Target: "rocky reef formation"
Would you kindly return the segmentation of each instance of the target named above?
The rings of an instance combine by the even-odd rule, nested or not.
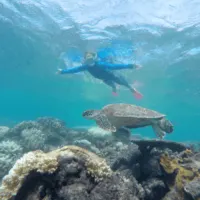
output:
[[[10,141],[10,145],[16,148],[7,148],[9,153],[15,151],[19,153],[10,153],[4,155],[0,144],[0,152],[6,163],[6,155],[10,162],[7,171],[3,171],[4,177],[0,189],[0,199],[5,200],[73,200],[77,199],[86,200],[101,200],[105,199],[128,200],[200,200],[200,153],[188,149],[188,145],[169,141],[143,140],[137,138],[129,140],[119,133],[113,135],[98,128],[93,127],[88,130],[80,128],[74,129],[67,128],[63,122],[57,119],[49,118],[41,118],[35,121],[23,122],[5,132],[7,145]],[[6,145],[2,143],[2,149]],[[14,166],[11,169],[11,162]],[[38,138],[42,139],[37,142]]]
[[[2,200],[8,200],[14,197],[17,199],[24,199],[28,198],[23,194],[28,192],[29,184],[33,187],[34,179],[40,180],[44,180],[45,185],[45,178],[47,182],[51,182],[56,188],[56,184],[59,184],[59,180],[64,187],[68,180],[67,176],[74,175],[81,176],[81,168],[83,168],[94,182],[98,182],[104,178],[109,177],[113,174],[110,168],[106,163],[105,160],[99,157],[95,154],[84,149],[76,146],[65,146],[65,147],[58,149],[48,153],[43,152],[38,150],[39,151],[30,152],[26,154],[20,159],[15,163],[14,167],[10,170],[9,174],[5,176],[2,182],[2,186],[0,188],[0,195]],[[58,182],[54,181],[55,180],[58,175]],[[20,192],[24,187],[26,187],[24,191]],[[62,193],[62,191],[58,191],[58,193]],[[65,177],[67,178],[65,181]]]
[[[19,158],[25,153],[30,151],[41,150],[47,152],[68,145],[76,145],[82,147],[91,151],[101,156],[101,150],[106,147],[113,146],[113,141],[119,141],[117,149],[124,148],[121,140],[114,137],[109,133],[101,129],[96,127],[92,127],[88,129],[79,128],[75,129],[71,129],[66,127],[65,123],[61,120],[53,118],[48,117],[38,118],[38,119],[34,121],[24,121],[18,124],[12,128],[4,127],[0,127],[0,166],[2,166],[0,174],[0,179],[7,174],[9,170],[18,158]],[[12,153],[15,152],[15,154]]]

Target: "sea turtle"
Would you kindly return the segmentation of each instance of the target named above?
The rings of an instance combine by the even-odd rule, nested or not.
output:
[[[83,112],[82,116],[85,118],[95,120],[98,126],[105,130],[107,130],[113,132],[113,133],[120,129],[123,129],[130,132],[129,129],[134,128],[138,128],[148,126],[152,126],[152,127],[154,131],[157,136],[158,137],[162,139],[165,135],[165,133],[172,133],[173,131],[173,126],[171,122],[165,118],[166,115],[160,113],[153,110],[152,110],[135,105],[129,104],[120,103],[118,104],[110,104],[105,106],[100,110],[87,110]]]

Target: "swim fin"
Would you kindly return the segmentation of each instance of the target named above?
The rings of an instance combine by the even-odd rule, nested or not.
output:
[[[118,96],[118,93],[114,92],[112,92],[113,97],[114,96]]]
[[[134,90],[134,97],[139,100],[143,98],[143,95],[135,89]]]

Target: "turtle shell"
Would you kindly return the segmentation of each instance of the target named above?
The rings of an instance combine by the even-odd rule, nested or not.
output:
[[[165,114],[162,114],[153,110],[152,110],[138,106],[130,104],[118,103],[120,104],[110,104],[106,106],[102,109],[105,114],[114,117],[127,118],[144,119],[160,119],[166,116]]]

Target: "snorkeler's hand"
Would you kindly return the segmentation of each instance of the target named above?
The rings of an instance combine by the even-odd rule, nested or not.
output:
[[[129,65],[130,69],[134,69],[138,70],[138,69],[142,68],[142,66],[138,64],[131,64]]]
[[[57,74],[61,74],[62,71],[63,70],[59,68],[56,73]]]
[[[138,64],[135,64],[135,69],[137,70],[142,68],[142,66]]]

